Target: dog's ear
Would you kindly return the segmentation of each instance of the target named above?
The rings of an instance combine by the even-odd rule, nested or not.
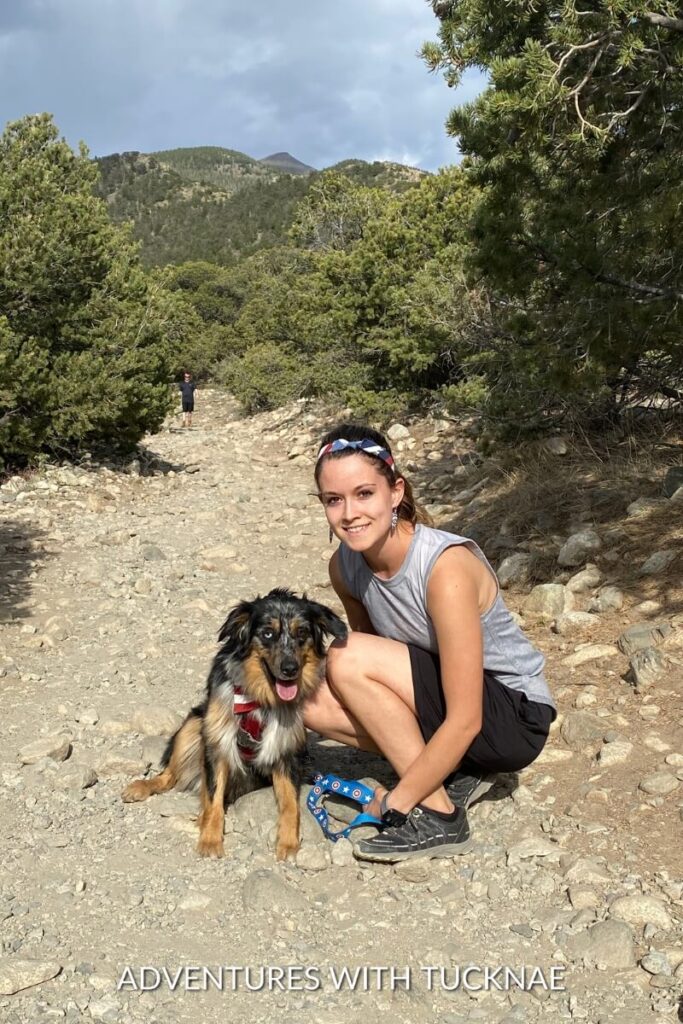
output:
[[[326,606],[309,600],[308,605],[312,623],[316,648],[319,654],[324,654],[324,634],[328,634],[336,639],[345,640],[348,635],[348,630],[342,619]]]
[[[246,655],[251,637],[251,626],[254,606],[252,602],[243,601],[231,610],[219,633],[219,642],[225,643],[240,656]]]

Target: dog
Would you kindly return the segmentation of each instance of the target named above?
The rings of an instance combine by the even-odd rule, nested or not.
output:
[[[313,695],[325,675],[325,636],[344,640],[348,634],[344,622],[327,607],[280,587],[252,601],[242,601],[229,614],[218,635],[222,645],[211,665],[204,702],[193,708],[168,743],[162,759],[162,772],[151,779],[140,779],[127,786],[122,795],[124,802],[136,802],[175,788],[186,790],[200,785],[199,854],[206,857],[223,857],[224,808],[240,796],[272,781],[279,810],[276,855],[278,861],[294,855],[299,848],[298,756],[306,746],[302,703]]]

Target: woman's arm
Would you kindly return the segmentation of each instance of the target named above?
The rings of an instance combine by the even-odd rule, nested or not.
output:
[[[448,549],[439,557],[430,576],[427,592],[427,609],[436,633],[441,667],[442,683],[446,705],[446,718],[392,792],[388,805],[406,812],[439,787],[450,772],[457,767],[474,738],[481,731],[483,690],[483,646],[480,619],[480,596],[482,579],[477,558],[465,549],[454,547]]]
[[[329,560],[329,574],[332,585],[344,608],[352,631],[377,634],[363,604],[350,594],[344,581],[339,563],[339,554],[337,549]]]

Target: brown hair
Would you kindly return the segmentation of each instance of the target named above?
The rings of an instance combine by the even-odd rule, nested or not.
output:
[[[319,487],[319,475],[324,459],[336,459],[355,454],[359,454],[370,461],[380,474],[385,478],[389,485],[393,487],[397,478],[401,477],[404,482],[404,496],[397,510],[398,518],[414,525],[418,523],[431,526],[431,517],[415,502],[411,484],[395,463],[393,469],[381,458],[358,449],[350,448],[328,453],[315,464],[315,482]],[[366,425],[350,423],[341,423],[331,429],[321,440],[319,448],[336,440],[343,439],[350,441],[359,441],[367,438],[379,445],[393,455],[388,441],[381,433]]]

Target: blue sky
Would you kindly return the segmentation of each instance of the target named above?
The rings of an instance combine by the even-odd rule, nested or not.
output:
[[[0,123],[45,110],[52,113],[61,132],[73,146],[83,139],[94,156],[127,150],[150,151],[181,146],[220,145],[260,157],[283,149],[319,169],[349,157],[396,160],[432,170],[458,161],[457,143],[446,135],[444,121],[453,106],[476,95],[484,82],[477,74],[466,77],[458,91],[450,90],[440,76],[430,75],[416,53],[423,41],[436,38],[437,22],[426,0],[343,0],[342,4],[313,0],[264,0],[259,4],[229,0],[0,0]]]

